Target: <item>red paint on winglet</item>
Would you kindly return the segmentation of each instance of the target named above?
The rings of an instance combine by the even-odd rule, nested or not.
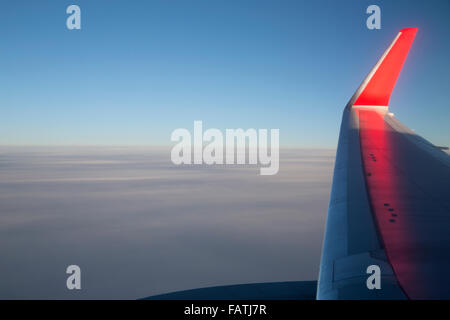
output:
[[[397,39],[371,78],[366,86],[357,98],[353,105],[388,106],[391,94],[408,53],[417,32],[418,28],[406,28],[401,30]]]

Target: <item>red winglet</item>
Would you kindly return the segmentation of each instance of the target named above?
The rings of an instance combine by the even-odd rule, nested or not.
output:
[[[352,100],[354,101],[353,106],[388,106],[390,97],[395,84],[416,34],[418,29],[416,28],[406,28],[401,30],[397,36],[378,62],[360,87]]]

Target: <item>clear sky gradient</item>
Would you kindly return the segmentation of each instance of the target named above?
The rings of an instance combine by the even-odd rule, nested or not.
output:
[[[281,146],[336,147],[342,109],[361,82],[402,27],[418,27],[419,31],[391,99],[391,109],[401,121],[435,144],[450,145],[450,0],[421,1],[334,1],[197,0],[105,1],[97,0],[2,1],[0,13],[0,145],[89,145],[96,144],[119,145],[168,145],[172,130],[182,127],[192,130],[193,120],[203,120],[204,128],[279,128]],[[74,32],[66,28],[66,8],[71,4],[80,5],[82,12],[82,29]],[[381,6],[382,30],[367,30],[365,22],[368,16],[364,11],[371,3]]]

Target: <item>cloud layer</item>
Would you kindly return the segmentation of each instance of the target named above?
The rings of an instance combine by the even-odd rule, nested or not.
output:
[[[1,147],[0,152],[0,261],[0,298],[62,299],[93,298],[116,298],[133,299],[172,291],[216,285],[272,281],[311,280],[317,278],[334,158],[334,150],[283,149],[280,153],[280,172],[274,176],[261,176],[256,166],[174,166],[170,161],[170,150],[166,148],[106,147]],[[66,267],[72,264],[80,265],[82,272],[82,291],[70,291],[66,289]]]

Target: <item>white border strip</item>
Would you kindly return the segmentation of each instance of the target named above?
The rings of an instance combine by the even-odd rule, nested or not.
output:
[[[355,109],[375,109],[380,111],[387,112],[388,110],[388,106],[384,106],[368,105],[353,105],[352,108]]]

